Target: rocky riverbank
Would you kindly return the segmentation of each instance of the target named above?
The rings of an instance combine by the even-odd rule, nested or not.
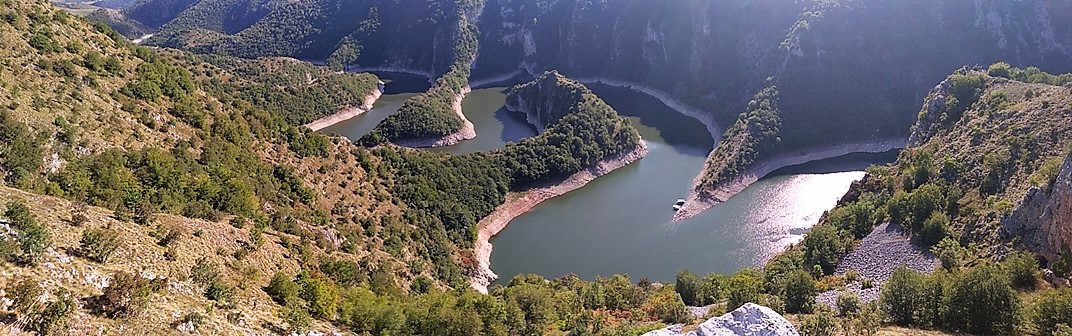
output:
[[[345,108],[332,115],[321,118],[309,123],[304,126],[314,131],[318,131],[338,123],[349,119],[370,111],[373,107],[375,103],[382,95],[382,91],[378,88],[368,94],[363,100],[361,105]]]
[[[463,112],[462,106],[462,102],[466,95],[471,92],[470,86],[466,85],[461,92],[456,95],[452,104],[452,109],[462,121],[463,125],[458,131],[439,138],[409,139],[394,141],[398,145],[413,148],[427,148],[442,147],[454,145],[462,141],[475,138],[477,135],[474,126],[471,121],[467,119]]]
[[[784,167],[802,164],[813,161],[837,157],[855,153],[881,153],[900,148],[904,148],[907,143],[905,139],[896,138],[878,140],[861,143],[834,145],[799,150],[792,153],[780,154],[753,164],[746,169],[744,173],[733,179],[721,183],[713,190],[701,190],[700,183],[704,173],[710,169],[711,162],[710,157],[705,164],[702,172],[694,179],[692,188],[684,206],[675,214],[673,220],[678,221],[688,219],[701,213],[739,193],[749,186],[773,171]]]
[[[580,188],[597,178],[636,161],[647,155],[648,151],[647,146],[642,140],[637,147],[628,152],[605,159],[583,171],[576,173],[561,181],[538,186],[522,192],[508,194],[505,202],[478,223],[478,235],[474,250],[474,254],[476,270],[470,277],[472,287],[483,293],[487,293],[487,287],[499,277],[490,269],[490,259],[493,247],[489,240],[503,230],[515,218],[531,210],[541,203],[550,199]]]

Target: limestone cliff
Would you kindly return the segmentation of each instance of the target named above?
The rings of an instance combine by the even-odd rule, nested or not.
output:
[[[773,151],[787,152],[802,148],[905,136],[915,120],[918,102],[949,72],[964,65],[1006,61],[1017,66],[1037,66],[1049,72],[1072,72],[1072,6],[1066,2],[1038,0],[1020,1],[988,0],[964,1],[801,1],[767,0],[745,2],[728,0],[653,1],[643,0],[593,1],[576,0],[537,2],[522,0],[485,0],[480,11],[465,13],[478,27],[480,50],[474,64],[473,79],[495,78],[520,72],[534,76],[552,68],[574,77],[606,78],[656,88],[713,116],[718,124],[731,126],[753,96],[773,79],[781,91],[782,145]],[[451,16],[468,2],[457,0],[429,1],[420,5],[369,0],[327,0],[269,3],[271,12],[249,24],[236,21],[254,18],[234,0],[200,1],[169,22],[154,41],[167,45],[248,56],[286,55],[315,60],[329,59],[358,68],[402,68],[444,74],[454,58],[451,48]],[[235,22],[194,20],[203,8],[216,8],[218,12],[235,13]],[[141,0],[169,3],[175,0]]]
[[[1069,249],[1072,245],[1072,153],[1064,159],[1059,172],[1049,188],[1034,187],[1030,189],[1014,212],[1002,222],[1003,233],[1009,237],[1019,237],[1025,246],[1041,255],[1048,262],[1056,261],[1065,254],[1069,253]]]
[[[583,100],[584,95],[592,95],[591,91],[581,84],[567,78],[556,71],[551,71],[532,82],[520,85],[510,90],[506,103],[506,109],[525,114],[527,122],[541,131],[562,117],[570,113],[574,104]]]

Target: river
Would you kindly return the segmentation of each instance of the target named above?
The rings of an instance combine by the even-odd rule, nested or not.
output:
[[[733,198],[690,220],[671,223],[673,201],[686,196],[692,180],[702,167],[707,154],[712,147],[711,137],[700,123],[673,111],[654,98],[625,89],[592,84],[590,88],[623,115],[627,115],[649,144],[649,155],[638,162],[600,178],[581,189],[546,202],[515,220],[494,238],[491,269],[501,277],[497,283],[505,283],[517,274],[532,273],[553,277],[574,273],[586,279],[623,273],[636,280],[672,281],[679,270],[688,269],[698,273],[731,273],[742,268],[758,266],[790,244],[798,243],[807,229],[847,191],[850,184],[864,175],[863,169],[872,163],[893,161],[897,153],[851,155],[780,170],[761,180]]]
[[[546,202],[518,218],[493,239],[492,270],[500,275],[499,284],[518,274],[534,273],[553,278],[574,272],[586,279],[614,274],[626,274],[635,280],[646,278],[656,281],[672,281],[677,272],[686,268],[698,273],[731,273],[741,268],[757,266],[789,245],[800,241],[804,232],[847,191],[850,183],[863,177],[863,168],[872,163],[893,161],[897,153],[852,155],[779,170],[751,186],[733,198],[690,220],[671,223],[673,201],[687,195],[692,180],[702,167],[707,154],[713,146],[711,137],[702,124],[671,109],[652,97],[621,88],[592,84],[590,88],[638,127],[649,148],[649,155],[640,161],[598,179],[581,189]],[[505,98],[500,87],[475,90],[463,100],[463,113],[473,122],[478,134],[476,139],[432,150],[457,154],[485,151],[503,147],[508,142],[535,135],[535,130],[520,117],[502,109]],[[365,134],[414,94],[400,92],[407,88],[390,82],[386,93],[372,110],[363,115],[327,128],[323,132],[342,134],[354,140]]]

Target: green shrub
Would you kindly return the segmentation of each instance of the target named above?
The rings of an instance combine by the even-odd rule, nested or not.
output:
[[[335,259],[327,257],[322,257],[320,261],[320,270],[337,284],[347,286],[355,286],[368,282],[368,276],[365,270],[355,262],[351,260]]]
[[[820,309],[818,313],[805,319],[801,324],[800,329],[800,334],[803,336],[824,336],[835,335],[838,329],[837,321],[833,315],[829,310],[824,308],[825,309]]]
[[[154,221],[156,216],[154,207],[150,203],[146,202],[142,202],[134,207],[132,219],[136,224],[148,226]]]
[[[87,204],[83,202],[75,202],[72,208],[72,213],[71,224],[75,226],[80,226],[88,221],[88,214],[89,210]]]
[[[0,236],[0,260],[11,262],[17,262],[21,249],[16,239],[5,237]]]
[[[1036,259],[1031,253],[1025,252],[1019,252],[1011,255],[1002,262],[1002,268],[1008,273],[1011,283],[1015,288],[1029,290],[1034,290],[1037,286],[1038,280],[1041,275]]]
[[[726,310],[732,310],[738,308],[744,304],[750,302],[757,302],[761,291],[761,279],[757,270],[750,269],[746,269],[737,272],[729,279],[727,289],[728,299]]]
[[[690,317],[685,304],[675,292],[667,290],[662,290],[652,295],[642,306],[642,310],[647,314],[667,323],[687,323]]]
[[[844,317],[852,317],[857,315],[862,305],[860,298],[856,295],[851,293],[842,293],[837,298],[836,303],[838,315]]]
[[[182,237],[184,231],[181,226],[174,224],[161,224],[156,227],[154,234],[154,236],[158,239],[157,244],[163,247],[167,247],[168,246]]]
[[[920,304],[919,294],[923,283],[923,276],[917,272],[911,270],[904,266],[900,266],[892,273],[890,278],[885,285],[880,296],[880,303],[882,308],[885,313],[895,324],[902,325],[910,325],[914,323],[914,315]]]
[[[820,266],[824,274],[832,274],[841,258],[848,253],[852,245],[852,237],[829,225],[818,225],[809,232],[805,237],[803,241],[806,265],[816,265]]]
[[[867,336],[872,336],[876,334],[881,326],[884,319],[882,312],[877,303],[872,302],[861,307],[856,316],[852,321],[853,328],[856,333]]]
[[[847,283],[857,282],[861,281],[861,277],[857,271],[853,270],[850,270],[845,273],[845,279]]]
[[[204,296],[210,300],[218,302],[224,305],[228,305],[233,304],[234,295],[235,291],[234,288],[223,284],[217,281],[212,283],[205,291]]]
[[[180,323],[191,323],[195,328],[203,323],[205,316],[197,312],[192,312],[187,314],[180,319]]]
[[[700,280],[698,276],[690,271],[686,269],[679,272],[676,276],[675,286],[674,288],[676,293],[680,295],[682,300],[686,304],[695,306],[700,305],[699,300],[699,294]]]
[[[418,294],[427,294],[434,290],[435,288],[434,282],[429,278],[425,276],[418,276],[413,282],[411,286],[411,292]]]
[[[266,293],[276,302],[282,305],[289,305],[294,302],[298,297],[300,286],[283,273],[279,272],[274,274],[270,281],[269,285],[265,289]]]
[[[323,319],[330,319],[335,315],[338,292],[337,287],[328,280],[319,278],[299,277],[298,285],[300,286],[299,295],[308,305],[309,312],[315,317]]]
[[[43,309],[32,316],[29,329],[36,332],[40,335],[63,335],[67,333],[70,317],[74,314],[78,307],[77,302],[66,289],[61,289],[56,295],[58,299],[47,304]]]
[[[964,248],[956,241],[949,237],[946,237],[937,243],[931,250],[934,255],[940,260],[943,269],[951,271],[959,268],[966,253]]]
[[[1045,293],[1036,303],[1033,310],[1030,315],[1031,320],[1043,335],[1058,335],[1059,325],[1064,324],[1066,329],[1068,323],[1072,323],[1072,289],[1064,288]]]
[[[288,306],[283,308],[282,313],[282,319],[287,325],[290,332],[295,333],[303,333],[309,330],[313,321],[305,308]]]
[[[106,263],[111,256],[119,247],[119,235],[117,231],[105,228],[87,228],[83,233],[80,243],[81,253],[88,258],[97,262]]]
[[[874,287],[874,284],[872,279],[868,278],[864,278],[861,282],[861,288],[864,289],[869,289]]]
[[[136,275],[120,271],[114,275],[109,282],[109,286],[103,289],[103,295],[99,298],[97,310],[107,317],[115,318],[120,317],[131,317],[139,315],[145,308],[149,300],[149,296],[152,292],[149,281]]]
[[[786,278],[792,272],[798,270],[805,269],[804,260],[804,252],[797,250],[785,252],[774,257],[764,266],[763,277],[763,288],[765,292],[780,295],[784,294]],[[821,266],[817,273],[821,274]]]
[[[785,310],[789,313],[795,313],[810,312],[814,303],[814,299],[818,292],[816,286],[815,281],[809,273],[799,269],[790,273],[786,278],[785,295]]]
[[[219,280],[219,274],[218,267],[214,262],[207,260],[204,256],[196,261],[190,270],[190,278],[193,282],[202,286],[207,287]]]
[[[954,284],[957,279],[952,273],[942,272],[936,272],[927,276],[924,276],[918,294],[918,305],[914,317],[916,325],[927,327],[942,327],[946,322],[949,310],[948,303],[949,297]]]
[[[36,218],[30,210],[23,202],[13,201],[7,204],[4,215],[11,223],[12,228],[16,230],[23,230],[28,227],[36,224]]]
[[[923,224],[922,229],[919,235],[920,242],[925,246],[933,246],[948,236],[950,231],[948,218],[942,212],[933,212]]]
[[[1053,333],[1054,336],[1072,336],[1072,326],[1062,323],[1063,324],[1058,324]]]
[[[30,223],[21,230],[19,237],[19,244],[22,251],[21,262],[32,265],[39,263],[45,251],[52,245],[51,238],[51,234],[47,227],[39,224]]]
[[[972,269],[957,279],[949,299],[948,326],[960,330],[975,334],[1008,334],[1012,332],[1017,324],[1017,317],[1020,306],[1017,294],[1010,285],[1008,278],[1001,270],[988,266],[980,266]]]
[[[25,314],[29,314],[38,309],[39,304],[38,299],[43,293],[43,289],[35,282],[29,278],[22,278],[6,289],[7,297],[13,301],[11,306],[11,310]]]
[[[993,64],[989,66],[987,71],[988,75],[995,77],[1011,78],[1011,73],[1012,67],[1007,63],[1003,62],[999,62]]]
[[[721,302],[726,296],[728,277],[724,275],[711,273],[705,276],[701,285],[700,291],[702,295],[702,305],[713,304],[717,302]]]

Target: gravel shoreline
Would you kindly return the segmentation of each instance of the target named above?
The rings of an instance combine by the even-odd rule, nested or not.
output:
[[[345,108],[336,113],[316,120],[309,123],[304,126],[314,131],[318,131],[367,112],[373,109],[374,104],[382,95],[382,91],[377,88],[368,94],[363,100],[361,105]]]
[[[841,293],[848,292],[855,294],[865,303],[877,300],[882,288],[881,284],[888,281],[893,271],[902,265],[921,273],[931,273],[941,264],[932,253],[911,242],[899,225],[885,223],[878,226],[867,236],[860,243],[856,248],[839,263],[834,274],[843,276],[850,271],[854,271],[860,275],[861,279],[872,279],[874,287],[862,290],[860,282],[849,283],[844,290],[833,290],[821,293],[816,298],[816,302],[831,307],[835,307],[837,298]]]
[[[693,180],[693,185],[684,205],[674,216],[673,221],[685,220],[698,215],[716,205],[722,203],[773,171],[784,167],[802,164],[813,161],[837,157],[855,153],[880,153],[899,148],[904,148],[907,143],[905,139],[899,138],[890,138],[859,143],[824,146],[800,150],[793,153],[785,153],[753,164],[747,168],[743,174],[729,181],[723,182],[713,190],[701,190],[700,184],[705,172],[710,169],[710,155],[700,174]]]

